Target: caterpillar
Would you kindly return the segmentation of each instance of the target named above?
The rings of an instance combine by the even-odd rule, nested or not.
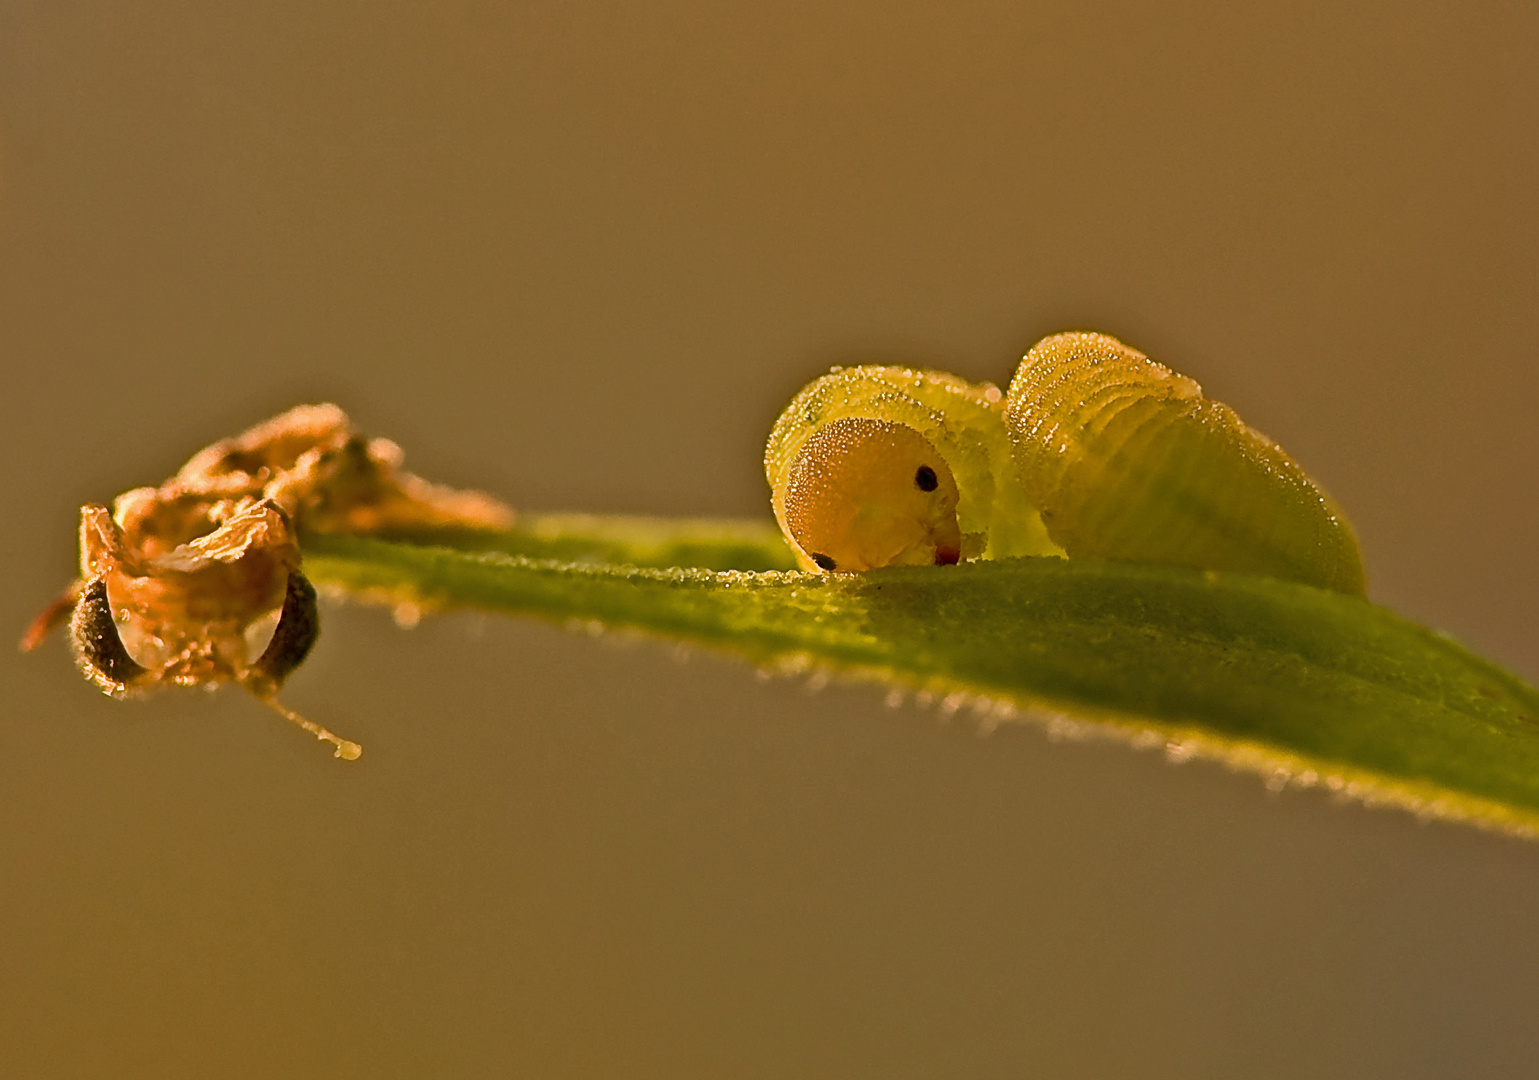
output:
[[[1354,594],[1365,592],[1361,555],[1353,529],[1335,502],[1274,441],[1245,424],[1229,406],[1206,397],[1198,384],[1103,333],[1075,332],[1046,337],[1025,355],[1007,391],[939,372],[884,366],[837,368],[803,387],[779,417],[768,440],[764,462],[776,518],[803,569],[831,573],[1033,555],[1107,559],[1261,574]]]

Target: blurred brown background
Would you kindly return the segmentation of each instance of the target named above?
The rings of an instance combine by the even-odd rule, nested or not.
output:
[[[1190,374],[1291,450],[1355,516],[1376,598],[1539,680],[1538,472],[1539,7],[1515,4],[1039,4],[377,3],[232,5],[0,0],[0,351],[4,369],[0,625],[18,632],[72,573],[77,506],[165,476],[198,446],[299,401],[335,399],[431,478],[494,490],[529,508],[767,515],[758,455],[772,417],[800,384],[832,362],[894,358],[1001,381],[1037,337],[1064,328],[1102,328]],[[0,651],[0,1076],[1487,1077],[1531,1075],[1539,1046],[1539,846],[1264,788],[1257,779],[1104,745],[1054,745],[1029,726],[994,733],[851,686],[812,691],[712,656],[582,637],[540,624],[452,615],[402,633],[376,610],[337,608],[286,700],[367,747],[348,767],[235,692],[115,705],[78,679],[59,639],[29,658]]]

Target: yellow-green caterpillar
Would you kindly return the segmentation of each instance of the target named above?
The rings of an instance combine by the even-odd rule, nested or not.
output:
[[[1006,394],[991,384],[973,384],[941,372],[877,366],[835,369],[806,386],[782,413],[770,436],[764,459],[777,519],[804,568],[833,572],[1047,554],[1257,573],[1356,594],[1365,591],[1360,552],[1350,524],[1330,497],[1275,443],[1242,422],[1229,406],[1206,398],[1196,383],[1101,333],[1064,333],[1044,339],[1026,354]]]

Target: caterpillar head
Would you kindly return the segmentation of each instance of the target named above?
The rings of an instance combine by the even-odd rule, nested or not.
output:
[[[952,472],[931,441],[905,424],[848,416],[828,422],[807,437],[792,460],[783,488],[776,492],[776,511],[804,566],[825,571],[853,572],[891,565],[955,564],[961,556],[962,538],[957,519],[958,489]]]

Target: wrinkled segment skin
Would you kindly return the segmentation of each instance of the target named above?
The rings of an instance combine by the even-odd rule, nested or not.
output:
[[[1205,397],[1199,385],[1104,334],[1068,332],[1044,339],[1026,355],[1010,386],[1004,411],[1020,481],[1051,536],[1070,556],[1257,573],[1361,596],[1365,589],[1361,557],[1353,530],[1336,503],[1273,441],[1242,422],[1230,407]]]
[[[953,564],[960,560],[961,536],[956,514],[958,495],[954,476],[934,446],[913,428],[891,422],[849,417],[830,422],[807,439],[792,461],[783,501],[785,525],[793,542],[819,569],[850,572],[885,566]]]
[[[794,398],[776,422],[766,447],[765,466],[776,517],[804,569],[828,571],[813,555],[826,555],[838,572],[892,565],[1062,553],[1048,538],[1015,477],[1003,415],[1001,391],[990,384],[974,384],[941,372],[875,365],[835,369],[809,384]],[[927,498],[923,510],[914,510],[916,470],[926,463],[955,490],[955,545],[943,500]],[[841,547],[844,559],[818,545]]]

